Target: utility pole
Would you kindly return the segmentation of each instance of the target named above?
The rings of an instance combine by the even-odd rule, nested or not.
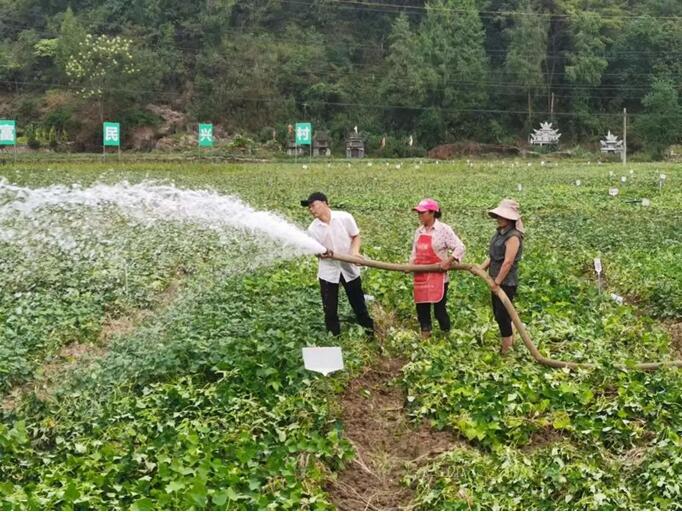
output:
[[[627,111],[625,107],[623,110],[623,141],[622,162],[625,166],[627,162]]]

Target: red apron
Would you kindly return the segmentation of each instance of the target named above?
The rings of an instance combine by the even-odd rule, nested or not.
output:
[[[437,303],[441,301],[444,295],[445,272],[420,272],[413,275],[413,292],[415,303]],[[432,235],[421,234],[417,240],[416,251],[415,264],[434,264],[442,261],[440,257],[434,251],[432,245]]]

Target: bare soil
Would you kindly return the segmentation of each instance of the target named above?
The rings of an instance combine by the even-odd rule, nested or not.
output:
[[[669,324],[665,327],[669,333],[671,337],[671,348],[675,356],[682,359],[682,322],[675,323]]]
[[[557,430],[550,426],[549,426],[533,433],[527,445],[523,446],[522,449],[525,452],[529,452],[531,453],[535,451],[555,444],[565,439],[567,437],[561,431]]]
[[[338,510],[410,510],[414,492],[401,482],[405,474],[431,458],[452,448],[457,442],[452,433],[435,431],[424,425],[415,429],[409,420],[404,409],[406,398],[403,390],[397,381],[405,361],[395,358],[381,358],[350,383],[340,399],[345,437],[352,443],[357,453],[356,458],[326,487],[332,501]]]
[[[0,404],[0,408],[5,411],[10,411],[16,408],[23,397],[32,392],[41,400],[46,400],[51,396],[51,392],[65,374],[72,371],[75,367],[103,356],[106,351],[103,346],[85,343],[75,342],[61,348],[57,354],[48,362],[42,365],[36,372],[33,380],[15,387],[9,391]]]
[[[63,347],[34,373],[34,377],[31,381],[15,386],[0,400],[0,409],[7,412],[14,410],[19,404],[22,398],[30,393],[34,393],[39,400],[47,400],[51,397],[54,390],[64,376],[79,366],[85,365],[94,360],[103,357],[107,352],[107,346],[114,337],[130,334],[147,318],[167,308],[177,296],[184,272],[178,271],[165,290],[161,292],[157,298],[157,305],[154,310],[142,309],[130,311],[127,315],[116,318],[106,317],[103,323],[98,338],[91,343],[74,342]]]

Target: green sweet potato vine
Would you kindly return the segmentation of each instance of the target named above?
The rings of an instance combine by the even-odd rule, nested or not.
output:
[[[558,166],[511,162],[413,163],[386,166],[384,162],[294,165],[127,164],[119,170],[98,164],[80,164],[49,172],[36,164],[3,171],[8,182],[35,187],[55,183],[173,180],[179,188],[207,188],[239,195],[256,207],[277,211],[304,226],[310,218],[297,202],[314,189],[326,191],[333,204],[353,212],[362,230],[364,253],[375,259],[406,261],[417,219],[409,210],[423,196],[440,200],[445,217],[468,247],[466,262],[483,261],[493,226],[485,211],[507,195],[520,201],[528,230],[517,308],[539,348],[546,356],[599,363],[598,371],[556,371],[533,364],[521,346],[506,360],[497,355],[498,334],[490,312],[488,290],[473,277],[453,273],[449,303],[454,331],[424,344],[417,339],[409,275],[365,270],[365,288],[394,319],[386,338],[387,348],[408,360],[402,375],[410,417],[456,433],[460,441],[451,450],[409,473],[419,508],[444,509],[476,508],[543,509],[680,508],[681,387],[678,369],[649,373],[616,369],[614,363],[668,359],[676,349],[662,322],[680,322],[682,298],[678,206],[682,201],[679,168],[635,165],[626,185],[619,185],[620,166],[563,163]],[[325,337],[313,258],[277,262],[277,248],[247,235],[228,245],[215,233],[171,223],[135,227],[111,211],[94,220],[106,232],[107,245],[84,236],[76,242],[85,250],[78,257],[41,246],[33,247],[39,257],[26,258],[11,241],[2,239],[0,305],[0,390],[25,389],[22,400],[2,413],[0,431],[0,507],[7,509],[129,508],[134,509],[310,509],[334,507],[323,489],[328,478],[353,456],[333,399],[346,380],[370,358],[373,344],[349,324],[350,312],[342,299],[343,334],[339,341]],[[104,321],[140,310],[151,311],[132,331],[113,336],[97,358],[74,366],[46,393],[31,394],[31,384],[63,348],[73,342],[98,345]],[[302,370],[301,346],[341,343],[349,372],[324,380]],[[599,294],[591,267],[594,256],[601,256],[605,269],[604,292]],[[183,285],[170,304],[159,307],[170,282],[180,279]],[[54,211],[54,224],[66,223],[73,212]],[[661,169],[669,176],[662,192],[655,187]],[[624,306],[612,301],[610,292],[625,296]],[[622,188],[618,197],[607,196],[612,186]],[[632,201],[650,197],[649,208]]]

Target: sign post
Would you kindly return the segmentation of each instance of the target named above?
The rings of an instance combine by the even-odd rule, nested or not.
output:
[[[118,154],[120,160],[120,123],[110,122],[103,122],[103,160],[105,157],[106,151],[106,147],[113,146],[118,148]]]
[[[213,135],[213,124],[201,124],[200,122],[199,127],[198,143],[199,147],[213,147],[214,140]]]
[[[302,352],[305,369],[321,373],[325,376],[333,372],[345,369],[344,366],[342,351],[341,347],[303,347]]]
[[[310,149],[310,158],[312,158],[312,127],[311,123],[307,122],[300,123],[296,123],[295,128],[295,153],[297,157],[297,150],[299,145],[309,145]]]
[[[602,270],[603,270],[601,261],[599,257],[595,258],[594,259],[594,267],[597,275],[598,287],[599,292],[601,293],[601,278]]]
[[[9,145],[14,145],[14,150],[15,162],[17,156],[16,133],[16,120],[0,120],[0,146]]]

